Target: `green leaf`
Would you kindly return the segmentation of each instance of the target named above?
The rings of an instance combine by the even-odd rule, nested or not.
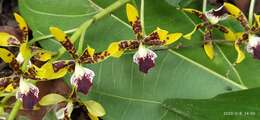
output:
[[[198,100],[192,99],[169,99],[163,102],[162,106],[165,113],[165,115],[162,120],[170,120],[174,118],[182,120],[246,120],[244,119],[250,120],[258,120],[260,116],[260,109],[259,98],[258,100],[256,96],[260,96],[260,88],[256,88],[254,89],[246,90],[242,91],[222,94],[210,99],[196,99]]]
[[[49,94],[43,97],[42,98],[39,102],[40,105],[45,106],[56,104],[60,103],[61,102],[66,101],[66,98],[61,95],[52,93],[50,94]]]
[[[188,5],[193,1],[191,0],[165,0],[166,2],[175,7],[183,7],[184,5],[184,7]]]
[[[87,100],[89,101],[85,101],[83,102],[84,104],[87,108],[88,112],[92,115],[100,117],[104,116],[106,113],[104,109],[101,104],[97,102],[92,100]]]

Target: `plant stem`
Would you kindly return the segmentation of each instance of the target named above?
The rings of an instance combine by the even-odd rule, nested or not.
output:
[[[205,13],[207,8],[207,0],[203,0],[203,8],[202,9],[203,13]]]
[[[78,46],[79,46],[78,48],[78,52],[77,50],[78,54],[82,54],[83,50],[85,37],[86,30],[85,28],[82,32]]]
[[[140,14],[141,18],[141,22],[142,28],[144,35],[146,35],[145,32],[144,18],[144,0],[141,0],[141,13]]]
[[[252,26],[253,20],[253,16],[255,4],[255,0],[251,0],[250,5],[248,18],[250,26],[251,24]]]
[[[6,96],[1,100],[1,104],[5,105],[4,104],[14,95],[14,93],[10,93],[12,94],[9,94]]]
[[[16,100],[15,104],[12,110],[9,115],[7,120],[14,120],[16,117],[17,113],[19,110],[22,104],[23,103],[19,100]]]
[[[117,0],[117,1],[103,10],[94,16],[90,19],[83,23],[76,31],[72,36],[71,39],[72,41],[70,42],[74,43],[80,36],[84,30],[88,30],[86,29],[95,22],[108,15],[112,12],[119,8],[126,3],[130,1],[131,0]],[[61,57],[65,52],[66,50],[64,48],[60,48],[59,51],[59,55],[55,58],[57,59]]]

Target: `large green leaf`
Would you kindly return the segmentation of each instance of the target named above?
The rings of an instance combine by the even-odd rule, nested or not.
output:
[[[170,120],[174,118],[182,120],[255,120],[259,119],[260,115],[260,103],[259,105],[260,88],[256,88],[248,90],[247,90],[219,95],[211,99],[202,99],[198,100],[188,99],[169,99],[165,101],[164,101],[163,105],[162,105],[165,112],[165,117],[161,120]]]
[[[241,75],[232,64],[234,58],[228,56],[222,51],[223,47],[216,47],[216,58],[212,61],[208,60],[201,47],[202,36],[199,32],[194,36],[192,41],[181,39],[180,42],[188,47],[185,49],[169,50],[157,51],[158,57],[156,62],[156,66],[149,74],[145,75],[139,72],[137,65],[132,62],[132,53],[125,55],[119,59],[112,58],[102,63],[88,66],[95,71],[96,75],[93,87],[88,98],[101,102],[107,112],[106,119],[119,119],[130,120],[134,119],[141,120],[158,120],[165,114],[159,109],[163,101],[168,98],[190,98],[194,99],[205,98],[209,98],[221,93],[243,89],[246,88],[238,84]],[[48,29],[49,26],[57,26],[65,30],[69,30],[75,28],[84,21],[88,19],[94,14],[115,1],[116,0],[96,0],[95,3],[89,1],[77,0],[73,1],[69,0],[64,0],[61,2],[58,0],[22,0],[19,5],[22,14],[25,18],[34,33],[34,37],[37,37],[49,34]],[[171,32],[190,32],[192,27],[194,26],[194,22],[198,22],[197,18],[191,18],[187,15],[177,10],[165,1],[151,0],[145,2],[145,28],[147,33],[151,32],[158,26]],[[125,39],[130,39],[134,37],[130,27],[126,21],[125,10],[124,6],[116,11],[112,15],[94,23],[88,30],[86,35],[85,46],[89,45],[97,49],[98,51],[103,50],[108,46],[110,42]],[[42,42],[42,46],[47,49],[53,50],[57,50],[58,44],[50,39]],[[244,76],[242,80],[247,84],[247,81],[255,81],[258,79],[251,76],[247,78]],[[196,7],[201,5],[196,3],[191,6]],[[83,14],[87,14],[87,16],[78,16]],[[230,46],[227,50],[233,50]],[[74,16],[72,17],[63,17],[65,16]],[[139,5],[139,1],[135,2]],[[57,10],[54,6],[58,6]],[[176,43],[173,47],[180,43]],[[250,73],[257,75],[256,73]]]

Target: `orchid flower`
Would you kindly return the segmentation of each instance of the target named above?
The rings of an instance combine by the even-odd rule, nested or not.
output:
[[[171,44],[177,41],[182,35],[182,33],[177,33],[169,34],[169,32],[165,30],[159,28],[159,27],[150,34],[148,36],[144,36],[144,34],[142,30],[143,29],[141,23],[138,11],[137,10],[133,5],[127,3],[126,7],[127,17],[129,22],[132,27],[133,32],[135,35],[136,39],[134,40],[125,40],[117,42],[112,43],[111,45],[113,45],[117,44],[119,48],[113,47],[108,47],[110,48],[114,48],[113,50],[111,49],[111,51],[116,51],[115,53],[110,56],[116,57],[120,57],[123,53],[124,51],[129,50],[134,50],[138,49],[136,53],[134,54],[133,59],[134,63],[138,64],[139,66],[139,70],[144,73],[148,73],[149,70],[155,66],[155,60],[157,57],[156,53],[149,49],[147,46],[166,46]]]
[[[16,98],[22,101],[23,105],[23,108],[28,109],[33,109],[33,107],[38,101],[38,97],[39,89],[33,84],[29,81],[36,80],[47,80],[56,79],[64,76],[67,70],[56,68],[60,66],[55,66],[58,62],[54,64],[49,64],[49,61],[42,66],[38,66],[32,63],[31,60],[33,58],[39,61],[45,62],[51,58],[52,54],[51,52],[46,51],[34,46],[29,46],[28,41],[28,27],[23,18],[19,15],[15,13],[14,15],[17,22],[19,26],[21,33],[22,33],[20,37],[7,32],[0,32],[0,35],[4,36],[0,40],[0,46],[19,47],[19,52],[17,56],[10,51],[4,48],[0,48],[0,58],[6,63],[13,69],[13,75],[1,78],[0,79],[0,88],[1,92],[16,92]],[[49,67],[52,70],[48,70]],[[61,75],[63,76],[58,76]]]
[[[204,13],[195,9],[188,8],[184,8],[183,11],[186,12],[194,14],[199,17],[202,21],[202,23],[197,24],[193,30],[189,33],[183,36],[187,39],[189,40],[191,39],[193,34],[198,30],[204,28],[205,28],[203,44],[204,50],[209,59],[211,59],[211,61],[214,57],[214,48],[212,39],[212,32],[213,28],[215,28],[224,33],[224,36],[226,40],[231,41],[235,41],[236,39],[240,34],[237,33],[237,34],[228,28],[222,25],[218,24],[221,21],[225,20],[228,16],[228,14],[224,6],[223,4],[222,6],[216,9],[212,9]]]
[[[260,37],[255,34],[260,32],[260,16],[258,15],[254,15],[255,20],[253,25],[251,27],[249,24],[247,19],[241,10],[235,6],[229,3],[224,3],[224,6],[228,13],[229,14],[237,19],[245,30],[240,37],[236,39],[235,44],[235,48],[237,52],[237,58],[236,63],[239,63],[243,61],[245,57],[245,53],[241,50],[240,46],[243,44],[246,44],[246,49],[248,53],[252,54],[255,59],[260,59]]]
[[[69,37],[60,29],[56,27],[50,27],[50,32],[53,34],[57,41],[59,41],[63,46],[70,54],[73,58],[73,60],[70,60],[70,67],[64,68],[65,67],[66,67],[65,63],[58,66],[60,66],[59,69],[71,69],[68,71],[74,71],[72,76],[71,77],[70,82],[72,85],[72,86],[76,88],[76,90],[85,94],[87,94],[93,83],[93,81],[95,74],[93,71],[88,68],[84,67],[83,64],[94,64],[102,61],[106,59],[111,55],[113,51],[110,50],[117,49],[113,47],[117,47],[114,45],[110,46],[110,48],[109,49],[102,52],[96,53],[95,54],[95,49],[89,47],[85,49],[82,55],[78,55],[74,46]]]

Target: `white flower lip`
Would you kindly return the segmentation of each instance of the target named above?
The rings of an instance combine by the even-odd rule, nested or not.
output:
[[[249,53],[253,53],[253,48],[254,48],[258,45],[260,45],[260,37],[259,37],[255,35],[250,35],[249,37],[249,41],[247,45],[247,50]]]
[[[157,57],[156,53],[142,45],[140,45],[138,51],[134,54],[133,59],[134,63],[135,63],[139,65],[139,69],[141,72],[148,73],[148,72],[151,68],[155,66],[155,60]]]
[[[93,79],[95,75],[95,73],[91,70],[80,65],[81,64],[76,63],[75,68],[75,70],[72,76],[71,77],[70,81],[72,85],[76,87],[78,91],[83,93],[86,94],[88,93],[88,91],[92,85]]]
[[[217,24],[219,21],[224,20],[228,17],[228,15],[225,10],[223,5],[217,9],[212,9],[206,12],[205,14],[207,18],[211,24]]]
[[[38,97],[39,91],[38,87],[37,87],[31,83],[30,83],[26,81],[22,78],[21,77],[18,90],[16,94],[16,98],[22,101],[23,103],[23,107],[26,109],[33,109],[33,107],[38,101]]]

